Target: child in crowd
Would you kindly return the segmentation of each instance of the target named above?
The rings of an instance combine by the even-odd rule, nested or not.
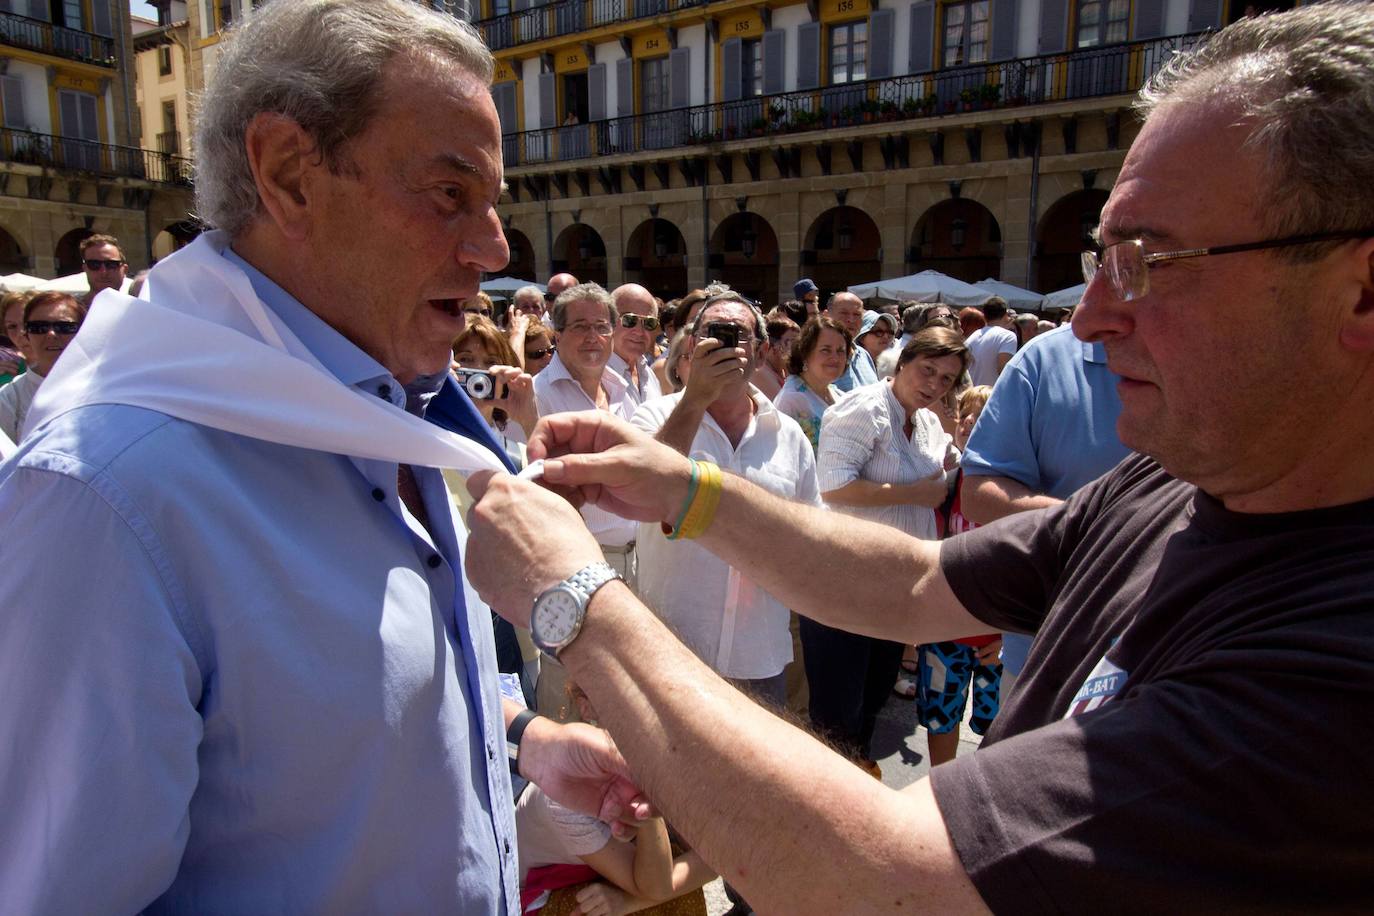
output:
[[[960,725],[972,689],[974,705],[969,727],[977,734],[983,735],[998,712],[1001,666],[998,660],[1001,644],[1001,636],[989,634],[918,646],[917,698],[919,723],[927,729],[930,764],[934,766],[954,759],[957,753]],[[958,398],[958,423],[954,436],[956,447],[963,452],[974,426],[992,391],[991,386],[977,386],[964,390]],[[941,537],[951,537],[976,527],[963,516],[959,506],[963,474],[961,469],[950,500],[936,515]]]
[[[655,817],[642,824],[633,842],[614,841],[609,827],[595,817],[572,812],[548,798],[536,785],[529,784],[516,803],[516,820],[521,872],[521,903],[524,913],[538,913],[542,916],[618,916],[625,913],[644,912],[661,916],[707,916],[702,886],[716,877],[693,851],[674,857],[665,821]],[[585,694],[570,681],[567,690],[584,723],[595,724],[595,712]]]

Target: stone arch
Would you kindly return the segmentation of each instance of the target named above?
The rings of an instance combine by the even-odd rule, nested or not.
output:
[[[718,224],[711,237],[708,259],[710,278],[727,284],[733,289],[761,303],[762,308],[766,311],[779,303],[778,276],[779,250],[777,236],[767,219],[756,213],[744,211],[729,215]]]
[[[682,296],[689,290],[687,272],[687,245],[683,234],[676,224],[666,219],[655,217],[641,222],[630,234],[625,250],[624,267],[625,282],[638,283],[665,301]]]
[[[601,236],[595,229],[585,223],[573,223],[561,231],[555,240],[550,275],[565,272],[573,274],[581,282],[595,282],[604,287],[607,283],[606,248]]]
[[[1080,259],[1081,251],[1094,245],[1090,232],[1098,225],[1102,209],[1110,195],[1106,190],[1088,189],[1071,192],[1055,201],[1040,220],[1036,233],[1036,252],[1034,260],[1034,288],[1047,293],[1077,285],[1082,282]]]
[[[203,226],[194,220],[184,219],[168,225],[158,232],[153,241],[152,250],[154,262],[166,257],[189,244],[203,231]]]
[[[950,198],[931,206],[919,219],[913,231],[908,261],[914,272],[932,269],[969,283],[986,278],[1000,277],[1002,239],[1000,225],[990,209],[977,201],[964,198]]]
[[[877,224],[864,210],[848,205],[833,207],[823,212],[813,220],[805,234],[801,255],[802,274],[811,278],[822,291],[822,305],[829,295],[857,284],[881,279],[881,235]]]
[[[530,240],[521,230],[507,227],[504,231],[510,254],[509,262],[501,274],[534,281],[537,275],[534,250]]]
[[[30,268],[30,258],[24,253],[24,249],[17,234],[13,233],[6,227],[0,225],[0,275],[5,275],[22,272],[28,272]]]
[[[65,276],[77,273],[82,270],[80,247],[80,243],[90,236],[98,233],[95,229],[79,227],[70,230],[59,238],[54,248],[55,268],[58,277]]]

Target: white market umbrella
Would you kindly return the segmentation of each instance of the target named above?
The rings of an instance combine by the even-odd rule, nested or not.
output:
[[[1025,289],[992,278],[976,281],[973,285],[1005,300],[1010,307],[1018,311],[1038,311],[1044,298],[1042,294]]]
[[[894,300],[909,300],[924,303],[940,303],[961,307],[983,305],[992,295],[988,291],[933,270],[926,270],[913,275],[852,286],[847,290],[863,299],[880,298]]]
[[[508,299],[520,288],[531,285],[539,289],[541,293],[546,291],[546,286],[529,280],[506,276],[483,281],[480,285],[480,289],[494,298]]]
[[[0,277],[0,290],[7,292],[18,292],[36,289],[46,282],[43,278],[33,276],[21,273],[14,273]]]
[[[41,291],[57,291],[67,293],[74,296],[80,296],[89,292],[89,285],[84,271],[51,280],[41,282],[37,289]],[[120,287],[120,292],[127,292],[128,288],[132,281],[130,277],[125,277]]]
[[[1079,303],[1086,288],[1086,284],[1078,284],[1076,286],[1050,293],[1045,295],[1040,306],[1041,310],[1050,309],[1068,309],[1076,307]]]

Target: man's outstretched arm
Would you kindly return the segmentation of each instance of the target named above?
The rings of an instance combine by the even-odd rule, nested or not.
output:
[[[910,538],[891,528],[784,500],[728,473],[715,519],[698,542],[797,612],[834,627],[911,644],[959,638],[987,628],[963,608],[939,569],[939,542]],[[613,417],[588,412],[545,417],[530,439],[531,458],[545,457],[545,483],[576,500],[589,500],[623,517],[652,522],[677,520],[688,490],[691,466],[686,458]],[[797,562],[806,557],[821,558],[816,562]]]
[[[586,691],[647,795],[697,850],[762,912],[982,912],[985,908],[958,860],[927,780],[901,793],[888,789],[802,731],[788,725],[729,686],[688,651],[622,583],[612,582],[595,593],[581,634],[560,656],[574,680]],[[481,497],[470,515],[468,566],[472,582],[495,609],[517,621],[526,622],[536,594],[602,555],[572,507],[553,494],[512,478],[475,475],[470,484]]]

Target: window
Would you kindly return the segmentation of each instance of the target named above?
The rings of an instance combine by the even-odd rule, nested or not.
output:
[[[1077,11],[1076,47],[1082,48],[1128,41],[1130,0],[1077,0]]]
[[[85,26],[82,8],[81,0],[62,0],[59,7],[61,22],[57,24],[73,29],[84,30]]]
[[[762,43],[761,39],[746,39],[741,42],[741,89],[740,98],[745,99],[761,96],[763,92],[763,76]]]
[[[665,111],[670,108],[670,71],[667,57],[640,61],[640,94],[641,112],[646,113]]]
[[[986,62],[988,58],[989,30],[989,0],[962,0],[944,6],[942,66],[947,67]]]
[[[830,33],[830,53],[829,68],[831,85],[866,80],[867,35],[867,22],[860,21],[832,27]]]
[[[160,76],[169,76],[173,73],[172,54],[172,50],[170,45],[164,44],[158,47],[158,68]]]
[[[222,31],[226,29],[232,24],[234,17],[234,4],[233,0],[215,0],[215,10],[217,30]]]

